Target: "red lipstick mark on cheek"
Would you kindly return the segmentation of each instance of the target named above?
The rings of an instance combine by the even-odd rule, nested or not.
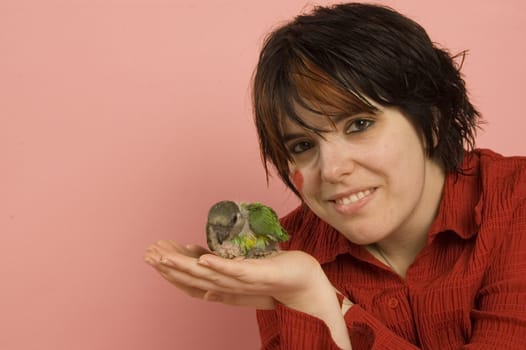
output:
[[[298,170],[291,175],[291,180],[295,186],[298,192],[302,193],[303,190],[304,180],[302,173]]]

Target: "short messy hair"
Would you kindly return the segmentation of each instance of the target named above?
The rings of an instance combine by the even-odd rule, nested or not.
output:
[[[293,158],[284,145],[282,127],[284,118],[288,118],[302,127],[317,132],[296,113],[294,106],[298,105],[327,116],[322,106],[330,106],[331,113],[352,115],[361,112],[373,112],[377,109],[370,101],[374,101],[379,105],[396,107],[415,124],[424,136],[428,156],[439,160],[447,171],[460,172],[459,166],[465,151],[474,148],[476,130],[480,123],[480,114],[470,102],[460,70],[465,54],[452,55],[431,41],[424,29],[414,21],[386,6],[356,3],[348,3],[324,7],[315,7],[310,13],[302,14],[271,32],[265,40],[253,78],[252,100],[262,159],[268,179],[269,173],[269,163],[275,167],[281,179],[295,194],[300,196],[290,178],[289,164]]]

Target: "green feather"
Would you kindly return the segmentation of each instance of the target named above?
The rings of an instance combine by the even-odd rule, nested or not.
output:
[[[245,235],[236,237],[231,241],[235,244],[240,247],[242,254],[245,255],[252,250],[265,250],[270,241],[264,237],[259,237],[249,234],[251,235]]]
[[[258,244],[267,244],[265,240],[272,242],[283,242],[289,239],[287,232],[281,227],[278,216],[273,209],[258,202],[246,204],[244,205],[248,212],[248,219],[250,227],[259,240],[263,239],[262,242],[258,242]]]

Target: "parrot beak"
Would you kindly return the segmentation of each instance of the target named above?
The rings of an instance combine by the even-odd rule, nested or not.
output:
[[[213,228],[214,231],[216,235],[218,243],[221,244],[222,244],[224,240],[228,237],[230,230],[229,228],[221,225],[215,225]]]

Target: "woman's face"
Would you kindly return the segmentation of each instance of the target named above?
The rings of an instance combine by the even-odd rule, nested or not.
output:
[[[288,150],[292,155],[291,178],[305,202],[315,214],[335,228],[355,244],[370,244],[388,238],[401,238],[425,233],[435,216],[445,175],[439,165],[426,156],[423,138],[407,117],[400,113],[398,109],[375,105],[379,110],[374,114],[358,114],[336,120],[334,124],[325,117],[302,108],[297,109],[298,113],[308,124],[324,130],[319,136],[287,119],[284,123],[284,139]]]

